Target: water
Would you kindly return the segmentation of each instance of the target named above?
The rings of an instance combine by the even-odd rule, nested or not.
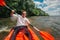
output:
[[[55,40],[60,40],[60,17],[59,16],[55,16],[47,17],[49,16],[43,17],[45,16],[41,17],[42,16],[38,17],[31,17],[32,23],[32,24],[41,30],[45,31],[49,33],[55,37]]]
[[[37,16],[29,18],[32,24],[33,25],[37,27],[39,29],[43,31],[45,31],[49,33],[56,38],[54,39],[56,40],[60,40],[60,16],[50,16],[52,17],[45,16],[41,16],[43,17],[39,16],[35,17]],[[4,26],[0,28],[0,30],[4,30],[3,29],[6,30],[7,28],[8,27],[4,27]],[[4,28],[5,28],[6,29],[4,29]]]

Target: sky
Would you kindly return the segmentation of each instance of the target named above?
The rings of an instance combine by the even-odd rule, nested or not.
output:
[[[34,0],[35,6],[36,7],[41,9],[50,15],[53,16],[58,15],[56,16],[60,15],[60,0]]]

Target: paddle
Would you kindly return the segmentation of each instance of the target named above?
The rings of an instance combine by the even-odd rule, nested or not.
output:
[[[7,6],[4,0],[0,0],[0,6],[4,6],[10,10],[13,10]]]
[[[53,36],[47,32],[39,30],[38,28],[30,24],[30,26],[32,26],[35,30],[39,32],[40,36],[41,35],[44,40],[55,40]]]
[[[42,31],[35,27],[32,27],[39,32],[42,37],[43,38],[45,39],[43,40],[54,40],[54,37],[48,33],[44,31]]]

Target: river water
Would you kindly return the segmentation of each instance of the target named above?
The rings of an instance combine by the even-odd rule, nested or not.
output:
[[[33,17],[31,17],[29,18],[33,26],[34,25],[35,26],[42,31],[45,31],[51,34],[55,39],[56,40],[60,40],[60,16],[36,16],[38,17],[35,16]],[[3,31],[4,29],[4,27],[2,27]],[[7,28],[6,26],[5,29]],[[36,30],[35,29],[35,31],[36,31]],[[1,29],[1,28],[0,28],[0,29]]]
[[[53,36],[54,36],[55,40],[60,40],[60,16],[50,16],[52,17],[44,16],[42,17],[40,16],[36,17],[31,17],[31,21],[32,19],[31,23],[38,28],[43,31],[45,31],[49,33]]]

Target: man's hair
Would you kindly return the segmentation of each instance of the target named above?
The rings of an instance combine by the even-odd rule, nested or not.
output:
[[[21,12],[27,12],[25,10],[21,10]]]
[[[18,14],[22,15],[23,12],[27,12],[24,10],[20,10],[22,11],[17,11]]]

